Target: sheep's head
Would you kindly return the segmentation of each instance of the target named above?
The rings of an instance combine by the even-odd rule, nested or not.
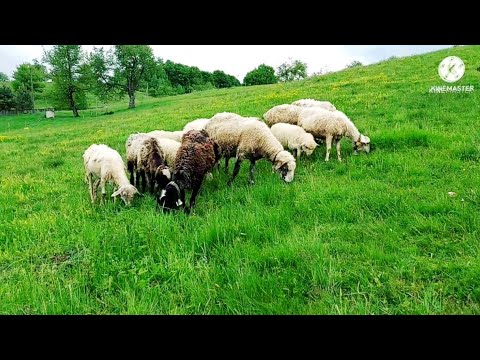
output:
[[[131,203],[133,199],[135,194],[139,194],[139,192],[133,185],[129,184],[128,185],[124,185],[122,186],[110,196],[114,197],[118,196],[122,197],[121,198],[127,206],[131,205]]]
[[[278,153],[275,157],[273,161],[273,169],[278,172],[283,180],[287,183],[293,181],[295,168],[296,168],[296,162],[292,154],[287,151],[283,150]]]
[[[305,140],[302,144],[301,147],[301,151],[305,153],[308,157],[309,156],[313,153],[315,149],[318,145],[315,141],[313,135],[308,133],[305,138]]]
[[[355,154],[358,154],[358,151],[364,151],[367,153],[371,152],[370,151],[370,138],[364,135],[360,134],[359,138],[357,140],[353,141],[353,150]]]
[[[168,212],[172,210],[179,210],[177,209],[184,204],[180,198],[181,193],[178,185],[174,181],[170,181],[166,186],[164,190],[162,190],[160,195],[157,199],[157,204],[164,212]]]
[[[158,189],[164,189],[166,185],[170,182],[172,176],[170,171],[168,167],[164,165],[158,167],[155,173],[155,178],[158,185]]]

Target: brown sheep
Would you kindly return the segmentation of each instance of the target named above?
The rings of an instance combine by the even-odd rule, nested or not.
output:
[[[178,151],[172,176],[172,181],[170,181],[157,199],[158,206],[162,208],[164,211],[177,210],[180,206],[184,207],[186,213],[190,213],[191,209],[195,206],[196,197],[206,174],[211,171],[218,157],[218,150],[216,144],[210,139],[205,131],[190,130],[183,135],[181,145]],[[185,206],[185,190],[192,190],[189,206]]]

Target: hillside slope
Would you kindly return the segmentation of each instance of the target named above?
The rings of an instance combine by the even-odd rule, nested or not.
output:
[[[292,83],[207,91],[140,102],[136,110],[126,110],[126,103],[113,105],[114,115],[97,116],[87,111],[80,120],[63,111],[52,121],[44,121],[40,115],[0,118],[0,314],[43,313],[71,313],[252,314],[387,314],[480,313],[480,211],[480,132],[478,126],[480,95],[480,46],[467,46],[386,62]],[[323,161],[325,150],[321,145],[311,158],[299,160],[294,183],[284,185],[265,160],[258,163],[255,186],[247,186],[248,165],[244,164],[233,186],[227,189],[224,171],[215,172],[213,181],[206,182],[198,198],[195,215],[157,213],[153,197],[139,198],[131,209],[111,202],[104,207],[90,205],[87,187],[83,182],[82,152],[92,143],[106,143],[125,155],[124,142],[130,133],[155,129],[180,130],[187,121],[228,110],[247,116],[260,116],[272,106],[307,97],[329,100],[348,115],[361,131],[369,136],[377,149],[369,155],[353,156],[349,141],[342,142],[343,163]],[[475,85],[473,93],[429,94],[430,86],[445,85],[436,72],[439,62],[448,55],[457,55],[465,61],[466,75],[454,85]]]

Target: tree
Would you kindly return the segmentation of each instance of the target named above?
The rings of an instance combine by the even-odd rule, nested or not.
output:
[[[235,86],[239,86],[241,85],[238,79],[231,75],[229,75],[224,72],[219,70],[215,70],[213,73],[213,83],[216,88],[227,88]]]
[[[80,45],[56,45],[50,50],[45,52],[44,57],[44,61],[50,65],[51,69],[51,76],[53,81],[52,90],[53,100],[57,107],[61,107],[66,104],[73,113],[74,117],[78,117],[79,103],[86,98],[86,90],[88,86],[86,72],[87,68],[85,64],[85,55]]]
[[[0,73],[0,82],[5,82],[9,80],[9,78],[5,73],[1,72]]]
[[[17,111],[33,110],[33,98],[31,93],[28,89],[24,88],[19,88],[16,93],[15,100],[15,106]]]
[[[345,67],[347,68],[351,68],[360,66],[364,66],[363,65],[360,61],[356,60],[353,61]]]
[[[45,72],[44,67],[37,63],[38,64],[23,63],[17,67],[13,75],[12,88],[13,86],[14,91],[18,91],[20,89],[28,89],[31,93],[36,92],[42,92],[45,86],[46,73]]]
[[[94,48],[90,58],[90,65],[94,75],[97,80],[96,85],[97,93],[114,94],[120,96],[126,94],[129,96],[129,108],[135,108],[135,92],[140,88],[141,83],[148,80],[147,74],[151,73],[151,69],[155,67],[155,62],[151,47],[147,45],[115,45],[114,49],[104,53],[103,48]]]
[[[9,87],[4,85],[0,85],[0,111],[5,110],[9,110],[15,107],[15,98],[12,89]]]
[[[291,60],[290,58],[290,62],[286,62],[280,65],[277,69],[277,76],[280,82],[285,82],[299,80],[303,79],[307,77],[307,64],[299,60]]]
[[[244,82],[246,86],[266,84],[273,84],[278,82],[274,69],[270,66],[262,64],[256,68],[245,75]]]
[[[155,63],[155,65],[148,76],[148,91],[149,95],[154,97],[158,96],[175,95],[175,91],[172,86],[165,71],[164,67],[164,63],[162,59],[158,58]]]

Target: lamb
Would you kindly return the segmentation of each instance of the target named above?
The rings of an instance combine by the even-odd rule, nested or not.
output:
[[[292,150],[298,159],[303,151],[307,156],[311,155],[317,146],[317,145],[312,134],[308,133],[302,128],[296,125],[289,124],[283,123],[277,123],[272,126],[270,130],[280,143],[286,148]]]
[[[205,129],[212,139],[219,147],[220,154],[225,157],[225,166],[228,171],[228,158],[236,156],[236,162],[232,175],[227,184],[231,185],[233,181],[238,174],[241,162],[245,159],[250,160],[249,184],[255,183],[253,178],[254,172],[255,162],[262,158],[266,158],[272,162],[274,170],[278,171],[285,182],[291,182],[294,177],[294,173],[296,165],[295,159],[289,152],[284,150],[282,145],[275,137],[270,130],[267,125],[257,118],[245,118],[237,114],[224,112],[215,115],[207,125]]]
[[[286,104],[275,106],[265,113],[263,116],[267,125],[271,126],[277,123],[287,123],[297,125],[300,112],[305,109],[296,105]]]
[[[183,131],[172,131],[155,130],[148,133],[146,134],[157,138],[166,138],[174,140],[180,142],[183,135]]]
[[[142,180],[142,190],[144,193],[147,182],[150,187],[150,192],[154,194],[155,184],[158,184],[158,188],[161,189],[170,181],[171,175],[170,171],[165,161],[165,155],[157,140],[153,137],[143,133],[139,133],[130,135],[126,143],[127,167],[131,174],[130,181],[133,185],[139,187]],[[136,174],[136,183],[134,183],[134,171]]]
[[[216,144],[210,139],[205,131],[189,130],[183,137],[182,142],[176,157],[172,179],[168,184],[157,199],[157,204],[165,211],[176,210],[183,205],[185,213],[190,213],[195,205],[197,195],[206,174],[211,171],[215,163],[217,148]],[[189,207],[185,207],[185,191],[191,189],[192,193],[190,198]]]
[[[331,103],[327,101],[320,101],[312,99],[301,99],[296,101],[292,102],[292,106],[293,105],[301,107],[318,107],[323,108],[330,111],[334,111],[337,110],[335,106]]]
[[[325,161],[329,161],[330,151],[333,140],[336,144],[338,161],[342,161],[340,151],[340,139],[345,136],[350,138],[353,142],[353,149],[356,156],[360,150],[370,153],[370,138],[360,133],[351,120],[341,111],[330,111],[317,107],[314,107],[303,110],[299,119],[299,125],[306,131],[310,133],[316,138],[325,138],[326,146],[326,154]]]
[[[204,129],[206,125],[210,120],[211,119],[206,119],[202,118],[200,119],[194,120],[186,124],[184,128],[183,127],[183,132],[184,134],[189,131],[192,130],[196,130],[200,131]]]
[[[115,150],[103,144],[93,144],[84,152],[83,156],[85,171],[89,186],[89,190],[92,203],[95,202],[99,184],[102,192],[101,202],[103,205],[106,192],[105,187],[106,182],[114,182],[119,188],[111,195],[116,201],[116,197],[120,195],[121,198],[128,207],[131,203],[135,194],[140,194],[134,186],[130,184],[125,173],[125,165],[119,153]],[[94,175],[98,178],[92,186],[92,179]]]

